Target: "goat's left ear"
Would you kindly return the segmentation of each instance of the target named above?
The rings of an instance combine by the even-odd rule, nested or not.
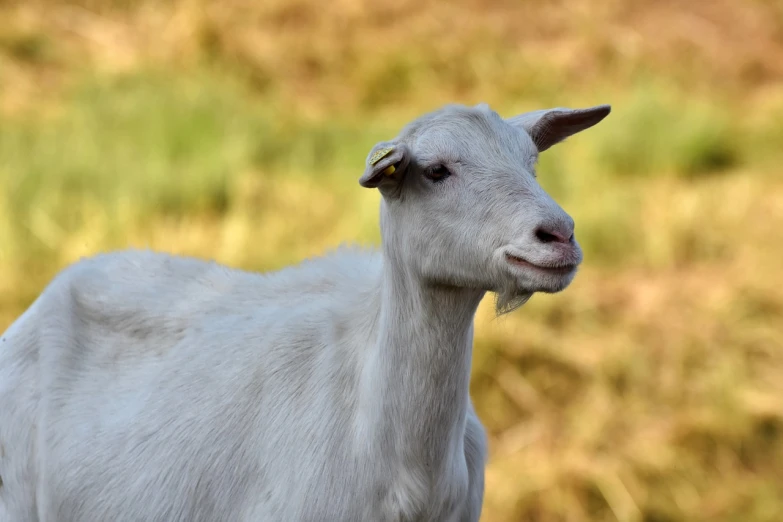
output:
[[[582,109],[552,108],[525,113],[506,119],[510,124],[523,129],[531,136],[539,152],[543,151],[573,135],[595,125],[605,118],[611,111],[610,105],[600,105],[594,107]]]
[[[376,144],[367,156],[365,172],[359,180],[360,185],[367,188],[378,188],[383,192],[388,189],[398,185],[402,178],[403,173],[410,160],[410,153],[408,148],[404,143],[397,141],[386,141]]]

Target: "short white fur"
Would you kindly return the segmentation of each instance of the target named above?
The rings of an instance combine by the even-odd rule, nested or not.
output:
[[[532,172],[539,152],[606,117],[608,105],[581,110],[551,109],[504,119],[483,105],[474,107],[448,106],[413,121],[394,140],[378,144],[369,154],[360,185],[381,190],[381,252],[346,248],[274,273],[254,274],[199,260],[145,251],[127,251],[100,255],[80,261],[62,271],[2,337],[0,355],[0,522],[429,521],[476,522],[481,512],[487,444],[484,430],[473,409],[468,391],[475,310],[487,291],[498,292],[500,312],[510,310],[536,292],[557,292],[569,285],[583,256],[573,236],[573,221],[538,185]],[[393,150],[376,163],[369,160],[381,147]]]

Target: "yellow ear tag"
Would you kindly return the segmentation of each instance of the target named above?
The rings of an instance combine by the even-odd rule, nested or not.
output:
[[[385,148],[377,151],[371,156],[370,161],[370,165],[374,165],[378,163],[382,159],[390,154],[394,149],[392,148]]]
[[[390,165],[381,173],[384,175],[388,175],[386,176],[393,174],[396,170],[396,169],[394,165]]]

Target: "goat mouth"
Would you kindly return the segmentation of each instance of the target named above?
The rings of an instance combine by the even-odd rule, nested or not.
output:
[[[544,265],[536,264],[518,256],[513,255],[509,253],[505,253],[506,260],[510,263],[514,265],[526,268],[530,268],[551,274],[560,275],[567,275],[573,272],[577,268],[576,264],[571,263]]]

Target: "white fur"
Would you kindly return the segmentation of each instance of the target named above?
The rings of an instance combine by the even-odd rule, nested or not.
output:
[[[271,274],[253,274],[194,259],[144,251],[117,252],[83,260],[62,271],[2,337],[0,348],[0,522],[417,521],[476,522],[480,516],[487,440],[468,396],[474,313],[486,290],[505,292],[509,298],[564,289],[574,275],[518,266],[499,254],[508,251],[545,266],[581,261],[577,243],[537,242],[533,231],[544,224],[568,235],[569,218],[535,185],[530,155],[541,142],[534,132],[500,120],[486,108],[449,108],[421,119],[393,143],[396,174],[378,182],[371,181],[386,164],[368,165],[361,184],[382,190],[383,253],[346,249]],[[484,155],[457,154],[449,147],[466,128],[488,142]],[[517,230],[475,220],[476,208],[448,209],[448,197],[455,206],[471,199],[478,210],[504,211]],[[453,163],[451,181],[433,184],[420,178],[420,170],[434,160]],[[493,173],[506,183],[503,190],[487,190]]]

